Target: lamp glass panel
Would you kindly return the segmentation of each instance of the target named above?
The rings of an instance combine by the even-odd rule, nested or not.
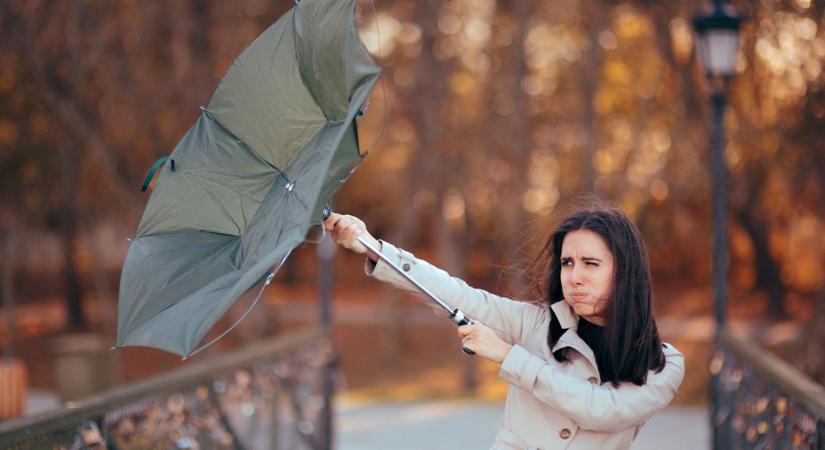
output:
[[[720,29],[716,30],[708,30],[704,39],[707,47],[705,50],[706,58],[702,61],[706,64],[705,69],[709,74],[718,75],[731,75],[735,73],[735,65],[739,42],[739,34],[737,30],[725,29]]]
[[[709,66],[708,41],[708,37],[706,33],[700,33],[696,35],[695,43],[696,49],[698,55],[699,61],[703,69],[707,72],[709,71]]]

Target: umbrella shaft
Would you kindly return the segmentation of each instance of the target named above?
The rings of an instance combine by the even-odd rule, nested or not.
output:
[[[361,237],[358,237],[358,241],[379,258],[382,260],[416,287],[450,314],[452,319],[456,314],[457,310],[452,309],[446,304],[426,288],[419,283],[413,278],[385,256],[380,251],[369,244],[366,240]],[[460,315],[463,319],[463,314]]]
[[[450,319],[458,326],[473,324],[472,321],[468,318],[458,309],[452,309],[398,266],[381,253],[380,250],[374,247],[361,237],[358,237],[358,241],[379,258],[430,298],[450,314]],[[462,350],[469,355],[475,355],[475,352],[469,348],[463,347]]]

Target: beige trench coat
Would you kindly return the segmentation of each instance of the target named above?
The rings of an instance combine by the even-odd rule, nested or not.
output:
[[[403,250],[383,241],[381,252],[443,301],[493,329],[504,340],[513,345],[500,367],[499,378],[509,384],[502,427],[498,431],[491,450],[532,449],[571,449],[628,449],[646,420],[666,406],[675,396],[684,376],[684,356],[670,345],[665,343],[666,367],[659,373],[649,372],[646,385],[638,386],[625,381],[615,388],[609,383],[602,386],[593,351],[576,333],[578,318],[565,302],[554,303],[552,309],[566,331],[551,350],[547,345],[550,317],[547,308],[502,297],[475,288]],[[376,264],[367,259],[366,274],[410,292],[422,295],[416,288],[381,260]],[[568,362],[557,362],[551,354],[564,347],[570,347]]]

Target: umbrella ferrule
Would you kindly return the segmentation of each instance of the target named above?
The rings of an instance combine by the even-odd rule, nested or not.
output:
[[[459,326],[467,325],[472,323],[464,314],[461,310],[455,309],[450,316],[451,320]]]

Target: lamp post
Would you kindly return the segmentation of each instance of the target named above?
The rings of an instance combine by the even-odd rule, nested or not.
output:
[[[724,114],[727,103],[728,89],[730,81],[735,72],[735,65],[739,42],[739,31],[741,19],[734,11],[721,0],[715,0],[712,12],[694,17],[693,24],[696,35],[696,47],[700,61],[706,73],[711,92],[711,101],[713,112],[713,128],[711,146],[711,162],[713,193],[713,256],[712,263],[715,319],[718,331],[725,327],[727,284],[727,274],[729,254],[726,228],[727,200],[726,188],[727,178],[727,170],[724,158],[725,141]]]
[[[729,84],[734,74],[739,41],[740,17],[721,0],[715,0],[713,11],[694,17],[693,24],[696,35],[696,47],[700,61],[705,71],[711,91],[711,102],[713,113],[713,126],[711,140],[711,164],[713,192],[713,251],[712,264],[715,318],[717,334],[725,328],[726,314],[727,280],[729,253],[726,224],[727,208],[727,170],[724,157],[725,143],[724,115],[727,102]],[[712,444],[714,449],[727,449],[732,442],[732,393],[722,380],[724,376],[719,365],[721,353],[717,353],[711,365],[711,375],[710,379]]]

